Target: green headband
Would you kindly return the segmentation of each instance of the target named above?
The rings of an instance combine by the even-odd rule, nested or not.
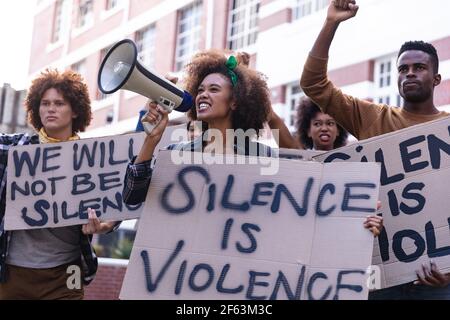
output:
[[[238,63],[236,57],[232,56],[230,56],[225,64],[228,69],[228,73],[231,79],[231,81],[234,88],[237,84],[238,80],[237,74],[234,71],[234,70],[238,65]]]

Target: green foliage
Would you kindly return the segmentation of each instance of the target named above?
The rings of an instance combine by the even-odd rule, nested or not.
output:
[[[98,244],[94,244],[93,247],[95,252],[97,256],[101,257],[105,256],[105,247],[102,245]]]
[[[129,259],[131,254],[132,246],[133,248],[133,243],[134,242],[129,239],[125,238],[123,238],[118,244],[116,249],[114,249],[111,255],[112,258],[119,259]]]

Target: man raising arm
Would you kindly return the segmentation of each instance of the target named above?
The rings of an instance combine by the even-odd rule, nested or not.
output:
[[[437,53],[433,46],[422,41],[408,42],[403,45],[399,53],[397,67],[399,75],[398,82],[399,93],[405,101],[402,108],[392,108],[388,106],[363,100],[344,94],[328,79],[327,74],[328,53],[335,34],[341,22],[353,18],[357,13],[359,8],[354,0],[333,1],[330,5],[324,25],[312,49],[305,65],[301,80],[301,86],[304,91],[324,112],[329,114],[337,120],[343,127],[360,140],[402,129],[414,125],[448,116],[447,112],[440,112],[434,105],[433,96],[435,87],[440,84],[441,78],[438,72],[439,65]]]
[[[324,112],[329,114],[358,139],[364,139],[398,130],[429,121],[449,116],[447,112],[439,111],[434,104],[434,88],[440,84],[441,78],[438,72],[439,68],[439,59],[435,48],[430,44],[419,41],[406,42],[400,49],[397,62],[398,78],[398,90],[404,101],[403,108],[395,108],[359,99],[342,93],[327,77],[327,67],[329,50],[335,34],[340,23],[354,17],[357,13],[359,8],[354,0],[335,0],[330,4],[324,25],[312,49],[305,65],[301,80],[301,86],[304,91]],[[414,283],[420,286],[407,284],[377,291],[370,297],[384,299],[450,299],[450,275],[441,273],[434,262],[429,265],[423,265],[417,272],[418,280]]]

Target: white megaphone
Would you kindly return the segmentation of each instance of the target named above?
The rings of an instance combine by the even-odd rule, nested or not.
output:
[[[145,68],[137,59],[137,48],[133,40],[125,39],[114,45],[108,52],[101,64],[98,76],[98,86],[101,92],[108,94],[114,93],[120,89],[124,89],[135,92],[157,102],[161,106],[166,110],[170,112],[175,109],[176,111],[185,112],[189,111],[194,104],[192,96],[169,81]],[[147,134],[151,132],[155,126],[145,121],[141,121]]]

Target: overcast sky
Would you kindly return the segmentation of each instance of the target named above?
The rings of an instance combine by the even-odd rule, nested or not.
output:
[[[0,53],[0,87],[5,83],[10,83],[15,89],[24,89],[27,85],[27,80],[31,40],[32,20],[35,0],[2,0],[0,3],[0,38],[2,42]]]

